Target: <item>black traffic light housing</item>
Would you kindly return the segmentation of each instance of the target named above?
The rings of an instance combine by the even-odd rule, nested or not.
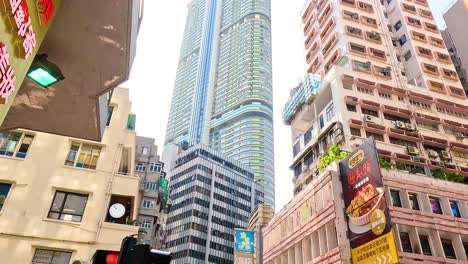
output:
[[[173,255],[169,252],[162,251],[151,249],[149,245],[141,244],[137,244],[137,239],[134,237],[127,237],[123,239],[120,254],[119,260],[118,264],[170,264]]]

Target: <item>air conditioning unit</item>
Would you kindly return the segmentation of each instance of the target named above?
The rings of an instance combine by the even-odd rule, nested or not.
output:
[[[439,156],[437,152],[438,151],[430,150],[428,152],[429,157],[433,158],[437,158]]]
[[[440,158],[443,160],[449,161],[453,159],[452,158],[449,152],[447,151],[441,151],[440,154]]]
[[[371,123],[375,123],[375,118],[373,116],[369,115],[364,115],[364,121],[367,122]]]
[[[400,121],[396,121],[395,124],[396,124],[396,128],[402,129],[406,129],[406,126],[404,122]]]
[[[407,152],[409,155],[413,155],[416,156],[420,154],[419,148],[418,150],[417,148],[412,146],[408,146],[407,148]]]
[[[407,123],[406,125],[406,129],[409,131],[413,132],[417,130],[415,125],[411,124],[412,123]]]
[[[417,156],[412,156],[411,159],[412,161],[417,162],[421,162],[421,158]]]

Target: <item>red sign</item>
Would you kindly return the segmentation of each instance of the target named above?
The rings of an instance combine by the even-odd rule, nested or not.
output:
[[[37,5],[39,16],[42,17],[41,23],[41,25],[43,21],[43,25],[46,27],[47,27],[49,22],[51,19],[53,15],[54,11],[54,4],[52,0],[38,0]]]
[[[35,31],[34,30],[31,23],[31,18],[29,15],[29,10],[26,1],[20,0],[9,0],[11,9],[11,13],[14,19],[17,29],[18,36],[24,38],[22,45],[23,50],[21,53],[23,58],[26,59],[31,55],[36,45]]]
[[[6,45],[0,42],[0,104],[7,104],[7,98],[15,91],[14,83],[16,79],[13,68],[10,66],[9,57]]]

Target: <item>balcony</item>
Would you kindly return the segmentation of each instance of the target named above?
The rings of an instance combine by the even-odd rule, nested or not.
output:
[[[291,90],[291,97],[285,105],[282,115],[283,115],[283,120],[285,124],[290,124],[293,119],[300,119],[304,118],[304,120],[309,122],[312,121],[313,115],[313,109],[308,109],[308,103],[310,103],[318,93],[319,87],[321,83],[321,76],[313,74],[309,74],[299,86]],[[297,112],[302,112],[302,117],[296,117]],[[301,110],[305,108],[306,111]]]

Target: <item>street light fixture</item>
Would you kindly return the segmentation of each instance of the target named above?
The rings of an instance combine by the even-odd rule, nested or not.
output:
[[[48,54],[38,54],[35,58],[29,70],[28,71],[27,76],[32,80],[41,86],[46,88],[60,81],[65,79],[59,67],[55,64],[47,60]]]

